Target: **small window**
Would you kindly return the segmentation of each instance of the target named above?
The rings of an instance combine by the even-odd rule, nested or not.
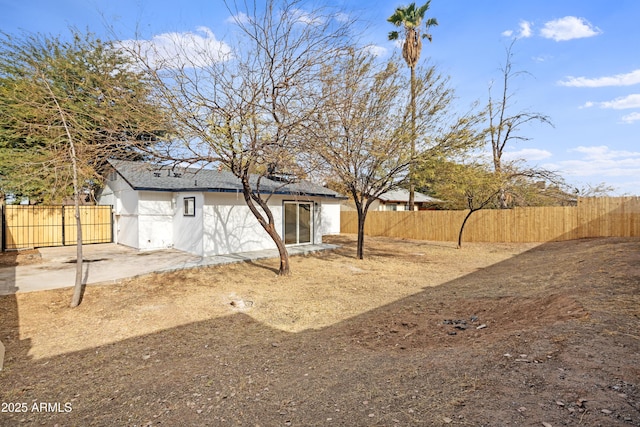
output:
[[[184,216],[195,216],[195,197],[186,197],[182,200],[184,200]]]

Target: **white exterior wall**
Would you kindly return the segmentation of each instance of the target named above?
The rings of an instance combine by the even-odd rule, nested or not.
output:
[[[114,212],[115,242],[121,244],[135,248],[139,248],[139,233],[137,208],[138,202],[138,192],[133,190],[129,187],[128,189],[114,191],[116,198],[116,202],[114,205]]]
[[[203,221],[203,255],[208,256],[276,248],[275,244],[246,205],[241,193],[207,193],[205,197]],[[284,228],[283,205],[285,201],[311,202],[313,206],[313,243],[317,244],[322,243],[322,236],[328,234],[340,234],[340,201],[324,201],[319,198],[310,198],[296,199],[285,196],[272,196],[268,203],[274,218],[278,234],[282,237]]]
[[[139,237],[138,219],[135,215],[125,216],[115,215],[114,222],[115,231],[114,238],[115,243],[131,247],[137,249],[139,248],[139,242],[138,235]]]
[[[134,190],[123,180],[118,175],[114,174],[112,180],[107,180],[105,187],[102,192],[98,201],[99,205],[112,205],[114,216],[114,227],[113,234],[115,243],[135,248],[139,248],[139,233],[137,212],[138,200],[138,192]]]
[[[172,193],[166,192],[135,191],[125,181],[118,177],[118,179],[107,181],[98,203],[113,205],[114,217],[114,239],[115,243],[142,250],[162,249],[173,246],[173,220]]]
[[[395,202],[381,203],[379,200],[375,200],[370,206],[369,211],[408,211],[407,203]],[[414,210],[418,211],[418,205],[414,205]]]
[[[206,193],[205,198],[203,221],[203,254],[207,256],[218,255],[275,248],[273,241],[259,223],[246,204],[241,193]],[[271,200],[269,204],[279,229],[282,221],[282,203]]]
[[[172,197],[173,193],[167,192],[162,192],[140,191],[138,194],[138,208],[137,213],[139,238],[137,247],[142,250],[164,249],[173,246],[173,227],[174,209],[172,203]]]
[[[112,190],[109,188],[105,187],[103,191],[99,196],[98,200],[97,201],[98,205],[112,205],[114,208],[114,213],[115,211],[116,199],[114,194]]]
[[[173,193],[174,216],[171,227],[173,235],[173,240],[174,248],[187,252],[199,255],[203,255],[203,234],[204,202],[205,198],[203,193],[187,192]],[[184,205],[184,197],[195,197],[195,216],[185,216]]]
[[[122,178],[108,182],[100,198],[99,204],[113,204],[115,217],[114,226],[114,242],[142,250],[162,249],[170,247],[203,256],[219,255],[267,249],[275,249],[275,244],[248,208],[241,193],[222,193],[135,191]],[[340,201],[317,198],[297,198],[290,196],[272,196],[269,201],[278,234],[282,237],[284,228],[283,205],[285,201],[313,203],[313,243],[321,243],[323,235],[340,233]],[[184,216],[184,197],[195,197],[195,216]]]
[[[321,243],[322,235],[332,235],[340,233],[340,221],[341,203],[340,199],[335,201],[326,201],[318,202],[318,210],[316,222],[318,223],[316,229],[316,242]]]

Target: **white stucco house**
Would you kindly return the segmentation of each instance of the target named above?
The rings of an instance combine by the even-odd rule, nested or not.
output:
[[[114,239],[116,243],[142,250],[172,248],[203,256],[220,255],[266,249],[277,248],[272,240],[260,225],[245,203],[240,182],[232,173],[208,169],[162,166],[139,162],[110,160],[111,171],[107,175],[104,188],[98,198],[98,203],[112,205],[114,214]],[[289,183],[263,178],[259,181],[262,195],[269,196],[268,203],[286,245],[320,244],[323,235],[340,233],[340,203],[346,198],[327,188],[305,181]]]

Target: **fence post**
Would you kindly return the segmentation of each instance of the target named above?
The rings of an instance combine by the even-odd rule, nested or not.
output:
[[[6,248],[5,234],[5,205],[6,204],[2,203],[0,211],[0,217],[1,215],[0,224],[0,251],[4,252]]]
[[[115,233],[114,226],[115,228],[115,212],[112,205],[109,205],[110,219],[110,232],[111,236],[110,243],[114,243]]]
[[[66,246],[65,225],[65,206],[63,205],[61,206],[62,218],[62,225],[61,223],[62,229],[62,246]]]

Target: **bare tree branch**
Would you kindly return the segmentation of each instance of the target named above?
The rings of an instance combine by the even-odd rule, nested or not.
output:
[[[306,169],[304,153],[299,150],[306,124],[319,109],[323,96],[317,81],[323,66],[342,51],[348,32],[348,25],[336,20],[324,9],[307,10],[304,2],[296,0],[269,0],[263,5],[257,2],[224,2],[235,19],[235,41],[226,56],[210,49],[160,62],[156,60],[163,52],[143,50],[144,43],[133,43],[128,46],[152,78],[158,96],[170,110],[180,130],[179,137],[156,155],[177,162],[215,163],[232,172],[242,183],[245,202],[259,223],[275,243],[280,255],[280,274],[287,275],[290,269],[287,251],[268,203],[270,193],[261,191],[261,178],[275,171],[289,175],[302,175]],[[186,53],[184,46],[177,46],[173,51]]]
[[[501,174],[503,170],[503,156],[505,148],[512,142],[530,140],[525,136],[519,133],[524,125],[533,122],[543,123],[553,126],[549,117],[543,114],[535,112],[523,111],[512,114],[509,111],[512,105],[512,100],[513,95],[510,91],[509,85],[513,79],[524,73],[523,71],[513,71],[513,53],[514,41],[506,48],[506,58],[505,63],[501,70],[502,74],[502,85],[501,96],[498,101],[494,101],[491,92],[492,87],[489,88],[488,114],[489,122],[488,132],[490,139],[492,150],[494,170],[496,174]],[[503,209],[507,207],[506,194],[504,190],[500,194],[500,204]]]

